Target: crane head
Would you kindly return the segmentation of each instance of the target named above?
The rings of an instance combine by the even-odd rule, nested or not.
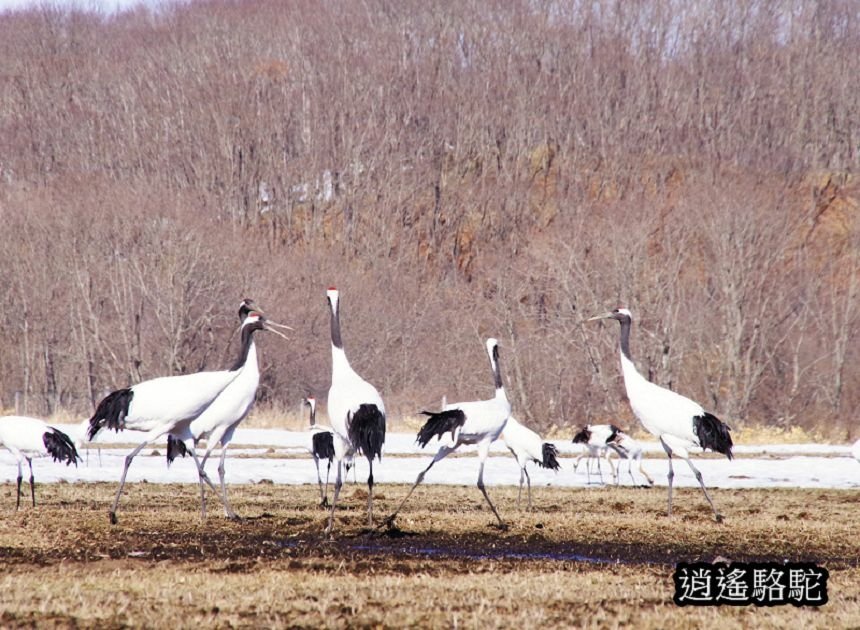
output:
[[[334,287],[329,287],[326,292],[327,299],[332,309],[336,312],[339,298],[339,291]]]
[[[256,311],[262,313],[262,310],[257,306],[252,298],[245,298],[240,302],[239,311],[238,311],[240,320],[243,321],[251,311]]]
[[[626,321],[632,321],[632,314],[627,308],[615,308],[613,311],[589,318],[584,321],[595,321],[603,319],[614,319],[620,322]]]

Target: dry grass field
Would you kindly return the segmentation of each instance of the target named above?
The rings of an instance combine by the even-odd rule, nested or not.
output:
[[[714,523],[700,493],[684,489],[677,492],[675,517],[665,517],[665,488],[536,489],[533,511],[516,509],[516,488],[489,489],[511,527],[504,532],[490,526],[494,520],[474,487],[421,486],[405,507],[394,530],[370,532],[364,528],[365,493],[360,485],[345,485],[334,541],[321,536],[325,513],[316,506],[316,488],[261,484],[232,487],[233,503],[244,519],[234,523],[216,514],[200,521],[195,486],[139,483],[128,486],[115,527],[108,524],[107,511],[115,484],[50,484],[37,487],[38,507],[14,512],[14,485],[0,486],[0,626],[5,627],[290,627],[620,627],[655,628],[860,627],[860,493],[853,491],[763,490],[716,490],[713,497],[727,517],[723,524]],[[830,570],[829,603],[821,608],[757,607],[677,608],[672,602],[674,564],[680,561],[713,560],[718,557],[730,560],[812,561]],[[379,493],[378,514],[387,514],[407,489],[403,486],[382,486]]]

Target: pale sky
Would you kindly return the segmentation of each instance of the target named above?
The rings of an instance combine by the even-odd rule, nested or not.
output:
[[[40,6],[45,5],[66,8],[76,7],[83,8],[92,8],[102,13],[111,13],[131,7],[141,3],[154,4],[160,3],[153,0],[0,0],[0,12],[36,6]]]

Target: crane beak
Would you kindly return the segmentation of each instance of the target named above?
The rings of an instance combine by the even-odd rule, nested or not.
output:
[[[286,340],[289,340],[289,337],[283,333],[274,328],[270,327],[267,321],[265,325],[264,324],[264,329],[277,335],[281,337]]]
[[[613,313],[609,312],[603,314],[592,317],[585,320],[583,321],[588,322],[597,321],[599,320],[612,318]]]
[[[271,321],[267,319],[266,322],[268,325],[282,328],[287,330],[294,331],[294,328],[290,327],[290,326]]]

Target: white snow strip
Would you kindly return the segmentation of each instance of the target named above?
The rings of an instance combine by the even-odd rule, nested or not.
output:
[[[860,463],[850,456],[850,445],[805,444],[801,445],[745,445],[736,447],[734,452],[763,456],[728,460],[722,457],[694,458],[708,487],[721,488],[860,488]],[[230,449],[226,465],[227,482],[231,484],[255,483],[268,479],[277,484],[316,484],[316,470],[310,456],[286,459],[261,456],[273,449],[277,454],[309,454],[311,433],[272,429],[239,429],[232,442],[241,448]],[[118,482],[128,449],[110,445],[133,443],[142,434],[103,432],[96,443],[80,448],[83,461],[78,467],[61,465],[44,458],[34,461],[34,474],[38,483],[99,481]],[[374,464],[375,483],[412,483],[420,471],[428,465],[435,450],[432,444],[424,450],[417,447],[413,433],[389,433],[383,460]],[[169,470],[166,465],[164,442],[143,450],[129,467],[128,482],[145,480],[154,483],[197,483],[197,475],[192,459],[177,460]],[[562,469],[557,473],[529,465],[531,479],[534,486],[597,487],[596,483],[589,484],[584,464],[574,473],[572,457],[580,452],[579,446],[566,441],[557,441]],[[434,484],[473,485],[477,481],[478,460],[472,457],[448,457],[428,471],[425,482]],[[519,485],[519,469],[501,442],[497,442],[485,468],[484,480],[487,485]],[[648,456],[642,464],[659,485],[666,485],[667,460],[658,443],[646,443]],[[17,476],[17,464],[9,451],[0,448],[0,482],[14,482]],[[681,460],[675,459],[675,486],[696,487],[697,483],[688,466]],[[348,478],[363,484],[368,472],[366,459],[356,458],[356,473],[350,472]],[[621,461],[622,485],[631,485],[626,462]],[[79,429],[73,425],[57,425],[75,438]],[[207,465],[210,475],[216,475],[217,458],[211,458]],[[604,479],[609,483],[610,477],[604,465]],[[465,453],[475,451],[473,447],[459,449]],[[397,457],[418,453],[424,457]],[[638,483],[645,481],[634,471]],[[320,468],[325,475],[325,462]]]

